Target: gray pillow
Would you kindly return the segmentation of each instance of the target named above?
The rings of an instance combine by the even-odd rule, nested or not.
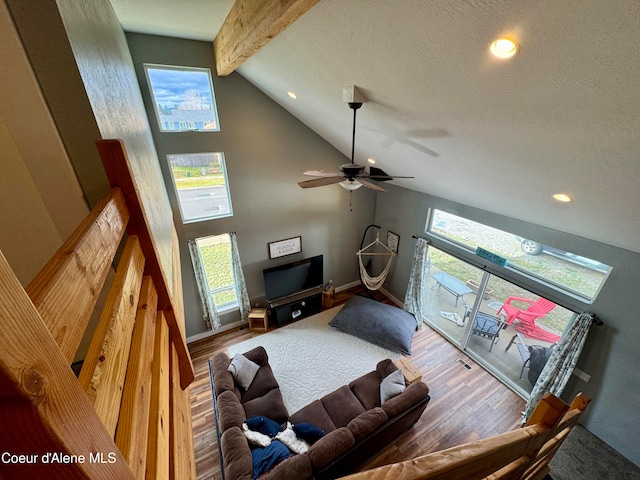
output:
[[[254,379],[260,367],[254,362],[248,359],[243,354],[236,354],[233,358],[227,370],[233,375],[235,381],[245,392],[249,387]]]
[[[401,370],[396,370],[383,379],[380,385],[380,389],[381,405],[385,403],[388,400],[402,393],[405,389],[405,384],[404,377]]]
[[[386,304],[367,298],[359,296],[353,296],[335,316],[331,321],[329,325],[342,331],[388,349],[411,355],[412,340],[417,324],[414,316],[406,311],[394,306]]]

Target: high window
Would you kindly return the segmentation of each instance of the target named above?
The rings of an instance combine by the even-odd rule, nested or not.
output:
[[[460,248],[475,252],[478,247],[499,255],[507,260],[506,268],[525,274],[529,278],[549,285],[558,290],[578,297],[587,302],[593,302],[611,270],[611,267],[596,260],[574,254],[533,240],[525,238],[458,216],[433,208],[427,228],[427,232],[447,240]]]
[[[191,131],[208,132],[220,130],[210,69],[201,68],[168,66],[145,64],[144,68],[151,93],[154,107],[160,130],[164,132],[178,132]]]
[[[167,156],[183,223],[187,223],[229,216],[233,215],[227,175],[223,153],[211,153],[177,154]]]

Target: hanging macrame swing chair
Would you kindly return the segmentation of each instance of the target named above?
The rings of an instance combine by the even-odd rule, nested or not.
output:
[[[378,233],[375,240],[365,247],[359,250],[356,254],[358,256],[361,280],[366,288],[371,291],[378,290],[383,284],[389,272],[393,258],[395,257],[395,253],[383,243],[379,239]],[[378,275],[374,277],[370,276],[363,261],[363,256],[385,256],[389,258],[383,271]],[[381,252],[367,251],[368,250],[373,250],[376,245],[381,245],[385,251]]]

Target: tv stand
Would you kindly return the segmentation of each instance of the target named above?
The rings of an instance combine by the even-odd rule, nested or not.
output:
[[[292,321],[301,319],[320,312],[322,307],[322,294],[321,287],[316,287],[307,290],[273,300],[268,302],[273,315],[276,321],[277,326],[280,327]]]

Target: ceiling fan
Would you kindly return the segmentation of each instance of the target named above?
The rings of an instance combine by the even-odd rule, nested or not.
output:
[[[380,169],[371,166],[368,173],[365,166],[359,165],[354,162],[355,147],[356,115],[357,110],[362,106],[362,102],[349,102],[348,105],[353,111],[353,125],[352,140],[351,163],[345,164],[340,166],[340,172],[325,172],[321,170],[310,170],[303,173],[305,175],[319,177],[314,179],[298,182],[298,185],[303,188],[311,188],[339,183],[345,189],[352,191],[364,186],[370,189],[378,191],[386,191],[368,180],[383,181],[387,181],[396,178],[415,178],[406,176],[390,176]]]

